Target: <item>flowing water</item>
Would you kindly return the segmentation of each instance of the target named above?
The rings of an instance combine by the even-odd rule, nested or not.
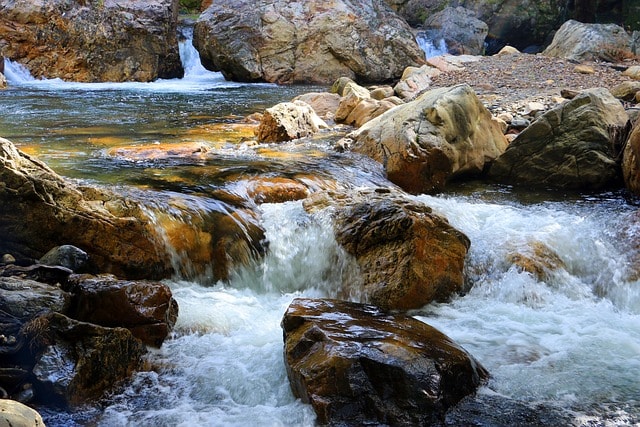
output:
[[[472,242],[466,266],[468,292],[446,304],[431,304],[413,314],[443,331],[472,353],[491,373],[491,380],[480,393],[503,396],[533,406],[556,407],[568,414],[576,425],[593,426],[640,425],[640,287],[637,206],[622,193],[590,194],[521,193],[508,188],[476,183],[454,187],[444,195],[414,197],[446,216],[453,225],[467,234]],[[183,80],[122,84],[86,84],[30,80],[14,63],[5,64],[11,88],[1,93],[0,134],[27,152],[38,155],[63,176],[144,194],[161,205],[164,195],[180,195],[200,206],[215,204],[211,189],[228,186],[233,177],[262,175],[285,176],[304,174],[345,187],[388,185],[378,166],[360,157],[332,152],[330,141],[317,141],[307,147],[289,143],[278,147],[244,145],[240,117],[315,88],[236,84],[224,81],[219,74],[204,72],[186,43],[187,75]],[[234,274],[227,284],[176,278],[168,282],[181,309],[176,329],[162,347],[148,353],[149,370],[142,372],[95,407],[83,408],[72,414],[44,411],[46,425],[151,426],[312,426],[316,418],[311,408],[292,397],[283,362],[281,317],[293,297],[334,297],[351,262],[335,243],[328,218],[307,215],[299,201],[259,206],[269,248],[266,258]],[[149,160],[113,155],[113,148],[205,142],[211,145],[213,154],[205,159],[164,158]],[[515,268],[507,261],[512,253],[528,251],[538,243],[557,255],[559,268],[538,277]],[[501,417],[509,425],[509,413]]]

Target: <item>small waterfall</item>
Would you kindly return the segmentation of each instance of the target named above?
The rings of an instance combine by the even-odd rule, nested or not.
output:
[[[429,32],[423,31],[417,33],[415,37],[417,42],[421,49],[425,52],[425,56],[427,59],[436,56],[442,55],[448,53],[448,51],[445,40],[442,38],[433,37],[433,35]]]
[[[36,80],[30,73],[28,69],[19,63],[11,61],[5,57],[4,62],[4,74],[9,84],[18,84],[35,81]]]

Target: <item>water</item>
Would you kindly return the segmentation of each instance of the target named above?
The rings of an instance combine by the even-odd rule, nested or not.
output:
[[[432,57],[447,54],[448,50],[444,39],[435,37],[431,32],[425,31],[421,31],[416,34],[416,41],[421,49],[425,52],[425,58],[428,59]]]
[[[620,194],[531,194],[480,184],[452,189],[447,195],[415,197],[449,218],[450,222],[468,235],[472,243],[466,266],[468,292],[446,304],[433,304],[413,313],[455,339],[487,367],[493,376],[482,392],[496,394],[532,405],[547,404],[568,413],[575,425],[594,426],[640,425],[640,289],[637,205]],[[316,88],[226,83],[219,74],[203,72],[191,59],[184,81],[163,81],[146,84],[86,84],[31,80],[7,63],[11,88],[1,94],[0,134],[25,150],[37,154],[65,176],[144,194],[158,204],[181,195],[198,207],[214,205],[216,188],[237,189],[238,183],[255,176],[300,176],[344,187],[387,185],[378,167],[357,156],[337,154],[322,140],[309,145],[253,146],[243,144],[238,132],[217,133],[220,126],[240,125],[242,116]],[[236,272],[228,283],[197,282],[181,279],[168,281],[181,310],[173,336],[147,356],[149,368],[94,407],[82,408],[72,414],[44,411],[46,425],[149,426],[313,426],[314,412],[291,395],[283,365],[281,316],[295,296],[335,297],[352,261],[337,247],[327,217],[306,215],[300,202],[260,205],[260,219],[270,246],[265,259]],[[148,161],[119,158],[108,153],[111,148],[197,142],[212,143],[214,156],[204,159],[171,158]],[[562,267],[537,278],[512,266],[508,259],[515,252],[527,253],[537,243],[556,254]]]

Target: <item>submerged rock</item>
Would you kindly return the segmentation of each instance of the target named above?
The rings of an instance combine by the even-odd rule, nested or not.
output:
[[[19,0],[2,2],[0,6],[0,40],[4,41],[1,51],[7,58],[24,64],[36,78],[61,78],[65,80],[90,82],[103,81],[151,81],[156,79],[181,77],[183,72],[178,49],[177,32],[178,0],[123,1],[107,0],[95,2],[56,0]]]
[[[417,44],[409,26],[381,0],[363,2],[351,0],[271,1],[226,0],[214,2],[200,17],[194,29],[194,44],[200,53],[204,67],[214,71],[221,71],[229,80],[244,81],[262,81],[282,83],[331,83],[339,77],[346,76],[365,82],[378,82],[399,78],[406,66],[424,64],[424,54]]]
[[[364,190],[357,192],[343,193],[333,192],[313,194],[304,204],[306,210],[312,212],[331,205],[334,210],[334,228],[337,242],[350,254],[354,256],[359,268],[358,279],[343,285],[345,295],[360,296],[363,302],[372,303],[384,309],[403,310],[419,308],[433,301],[444,301],[461,290],[464,282],[463,272],[464,262],[470,243],[465,235],[451,226],[444,217],[433,213],[429,207],[409,200],[400,193],[387,190]]]
[[[286,369],[294,395],[313,406],[320,423],[334,425],[434,425],[441,421],[447,409],[474,391],[488,377],[488,373],[473,357],[438,330],[409,316],[384,314],[376,307],[336,300],[316,299],[295,299],[284,314],[282,326],[284,332]]]
[[[346,136],[353,141],[353,151],[369,156],[384,166],[389,180],[411,193],[429,193],[442,190],[450,179],[466,175],[480,175],[495,158],[504,152],[507,142],[497,123],[493,121],[491,115],[468,85],[458,85],[453,87],[436,89],[425,92],[413,101],[399,106],[368,122],[359,129]]]
[[[616,158],[617,154],[611,135],[612,129],[625,128],[629,118],[621,103],[604,88],[584,90],[577,94],[575,98],[547,112],[519,134],[502,155],[493,164],[490,170],[490,176],[498,180],[512,184],[542,187],[577,189],[599,189],[615,184],[620,177],[620,169]]]

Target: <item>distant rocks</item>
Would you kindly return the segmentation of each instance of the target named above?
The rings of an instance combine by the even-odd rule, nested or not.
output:
[[[50,1],[27,1],[3,2],[0,8],[0,50],[5,57],[21,63],[37,78],[60,78],[65,80],[87,82],[110,81],[150,81],[160,78],[175,78],[183,75],[178,49],[177,32],[178,0],[75,2],[54,0]]]
[[[318,1],[270,1],[227,0],[214,2],[199,18],[194,30],[194,43],[206,68],[221,72],[230,80],[251,82],[260,81],[283,83],[330,83],[344,75],[360,82],[382,82],[399,77],[407,66],[424,64],[424,54],[417,44],[409,26],[381,0],[366,2],[354,0]]]
[[[486,23],[476,18],[475,13],[471,10],[460,7],[446,7],[445,9],[432,14],[427,17],[424,23],[424,30],[435,40],[444,39],[449,53],[460,54],[481,55],[484,51],[484,45],[485,39],[488,33],[488,27]]]

